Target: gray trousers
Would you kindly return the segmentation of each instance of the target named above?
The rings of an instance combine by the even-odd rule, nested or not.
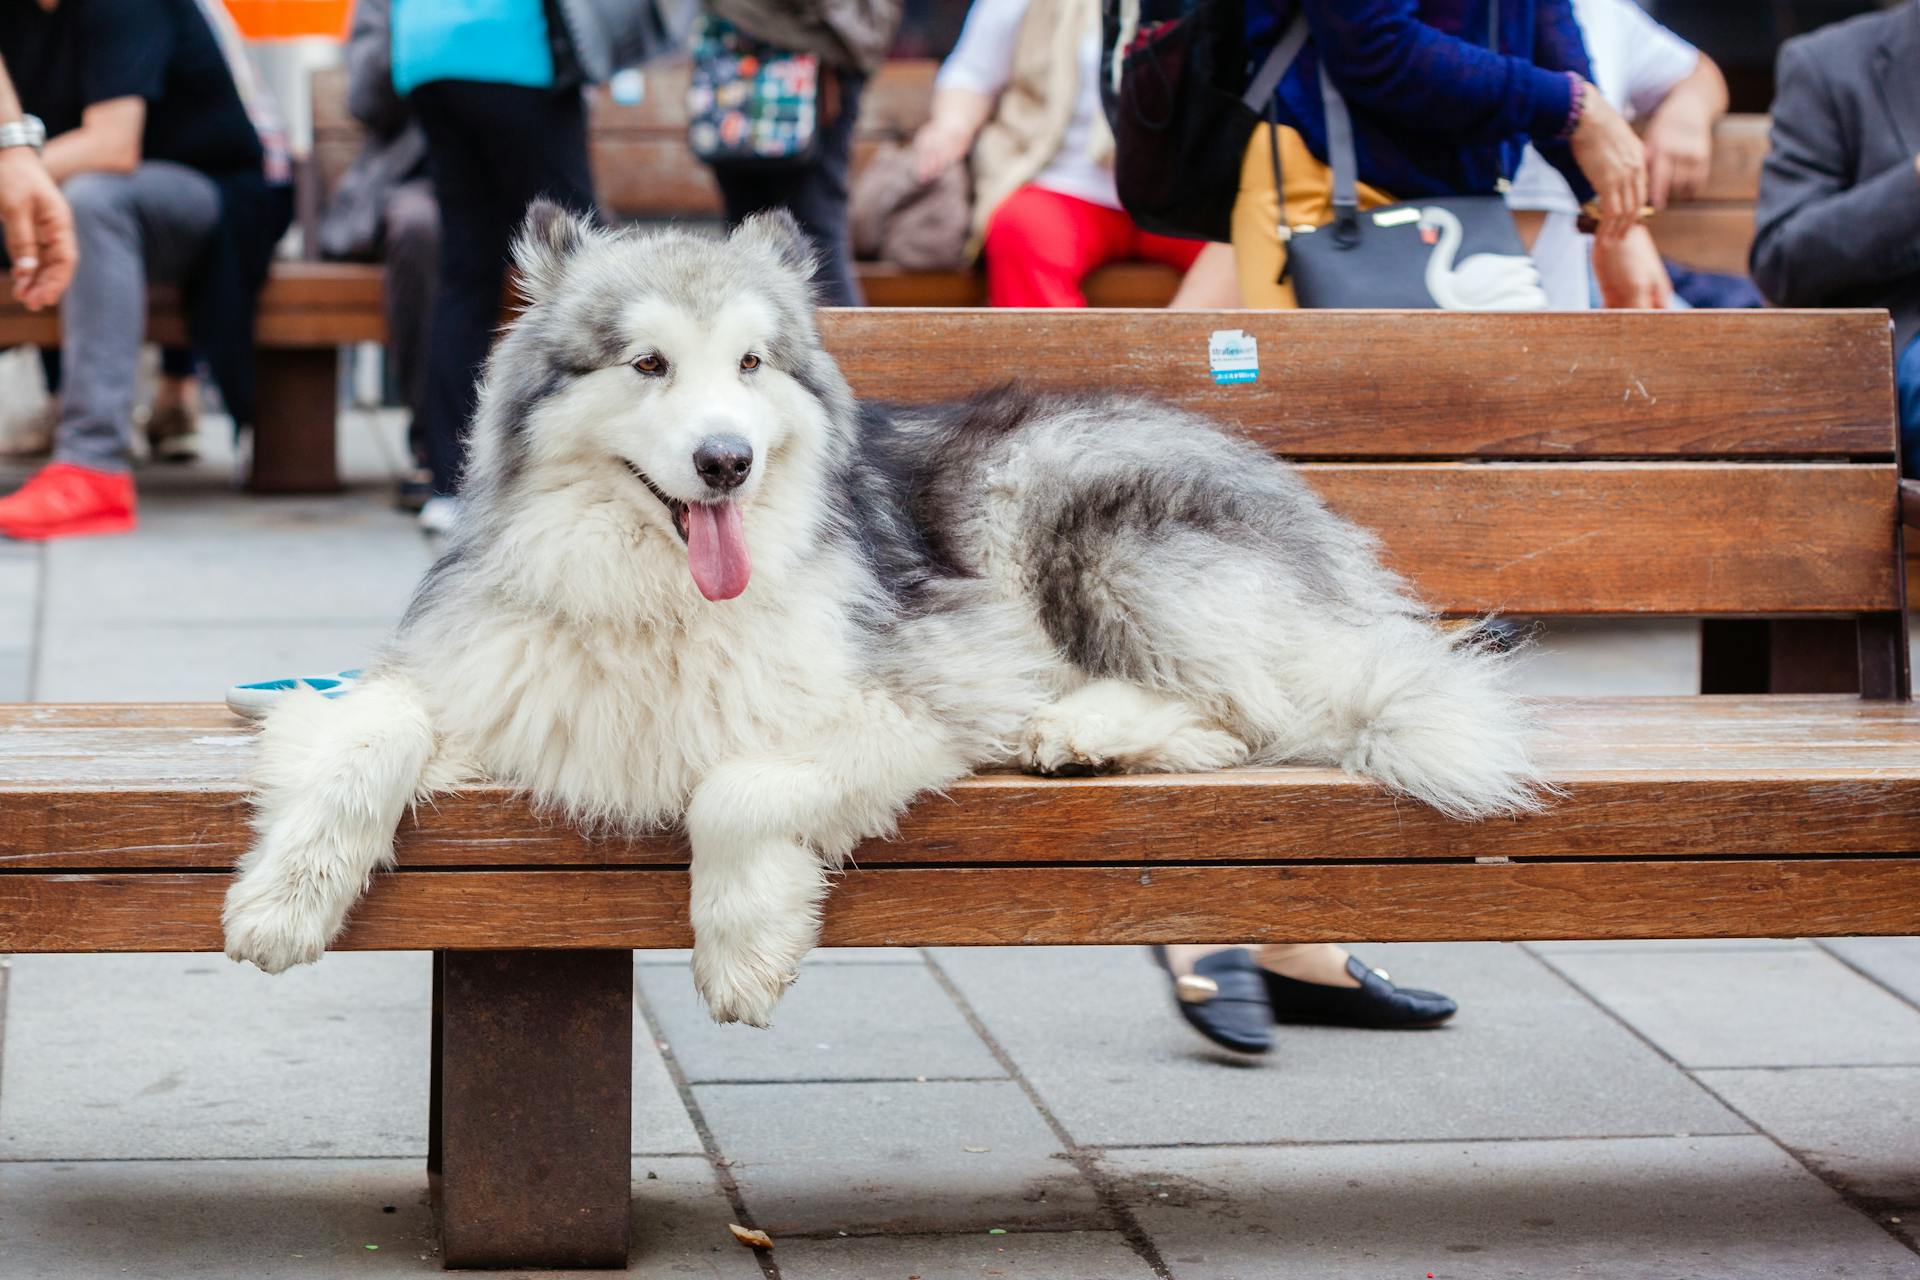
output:
[[[146,282],[182,284],[219,224],[219,195],[214,181],[197,171],[165,161],[143,161],[132,174],[82,173],[62,184],[73,215],[79,252],[75,276],[61,304],[62,362],[59,415],[53,454],[56,460],[104,470],[125,470],[129,464],[137,364],[146,322]]]

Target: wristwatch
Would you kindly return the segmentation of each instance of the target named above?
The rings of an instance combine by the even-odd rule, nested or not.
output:
[[[20,119],[0,124],[0,149],[19,147],[30,147],[38,153],[43,147],[46,139],[46,130],[42,121],[34,115],[24,114]]]

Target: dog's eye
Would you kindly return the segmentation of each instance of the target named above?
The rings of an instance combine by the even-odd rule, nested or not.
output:
[[[739,364],[740,370],[751,372],[761,366],[761,359],[757,354],[749,352],[741,357]]]
[[[660,377],[666,373],[668,366],[666,359],[657,353],[650,352],[633,360],[633,368],[643,376],[652,377]]]

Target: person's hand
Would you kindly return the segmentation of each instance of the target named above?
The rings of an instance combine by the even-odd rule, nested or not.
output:
[[[915,133],[913,141],[916,177],[922,183],[929,182],[966,157],[973,142],[974,131],[958,121],[942,118],[937,114]]]
[[[4,224],[4,242],[11,265],[13,295],[31,311],[56,304],[71,280],[78,256],[69,207],[36,153],[25,147],[0,148],[0,224]]]
[[[1672,283],[1650,231],[1643,226],[1636,226],[1623,237],[1612,239],[1596,237],[1593,246],[1592,263],[1603,306],[1609,309],[1635,308],[1646,309],[1665,309],[1671,305],[1673,294]]]
[[[1650,201],[1655,208],[1665,208],[1670,199],[1690,199],[1705,187],[1709,175],[1712,152],[1712,120],[1702,113],[1680,104],[1670,110],[1664,107],[1652,116],[1644,136],[1650,183]]]
[[[1572,156],[1595,191],[1600,239],[1621,239],[1636,225],[1649,193],[1644,145],[1623,117],[1589,84],[1585,84],[1582,115],[1571,140]]]

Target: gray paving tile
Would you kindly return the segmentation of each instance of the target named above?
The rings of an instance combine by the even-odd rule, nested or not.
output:
[[[1678,1280],[1802,1280],[1812,1277],[1894,1280],[1920,1276],[1920,1261],[1765,1139],[1757,1135],[1709,1138],[1359,1145],[1315,1147],[1107,1152],[1102,1165],[1120,1178],[1127,1201],[1179,1280],[1257,1280],[1294,1275],[1340,1280],[1432,1275],[1438,1280],[1518,1280],[1571,1275]]]
[[[922,965],[924,961],[921,951],[913,948],[877,948],[823,947],[810,952],[803,963],[810,965],[878,964],[897,965]],[[676,966],[684,970],[690,965],[691,951],[685,948],[636,951],[636,962],[641,965],[658,966]]]
[[[1706,938],[1702,939],[1613,939],[1531,942],[1522,944],[1526,949],[1542,955],[1624,952],[1772,951],[1812,950],[1815,944],[1803,939]]]
[[[652,1039],[643,1020],[636,1015],[633,1057],[632,1150],[635,1154],[704,1154],[704,1148],[679,1092],[666,1067],[660,1047]]]
[[[729,1160],[745,1202],[763,1228],[778,1236],[784,1233],[903,1234],[1025,1227],[1107,1229],[1092,1189],[1060,1152],[1057,1141],[1016,1084],[1009,1082],[933,1083],[716,1085],[694,1089],[721,1154]]]
[[[1920,938],[1906,937],[1848,938],[1822,940],[1821,945],[1912,1003],[1920,1006]]]
[[[1005,1074],[924,965],[818,964],[807,967],[776,1010],[771,1030],[715,1024],[695,994],[689,974],[677,967],[639,966],[638,979],[684,1074],[692,1081],[868,1080],[925,1077],[1001,1077]]]
[[[1052,1280],[1149,1280],[1153,1273],[1116,1232],[1024,1232],[1010,1231],[1003,1237],[976,1233],[949,1235],[893,1235],[775,1242],[782,1280],[873,1280],[877,1277],[916,1277],[920,1280],[970,1280],[998,1276]]]
[[[1638,953],[1552,955],[1550,962],[1676,1060],[1690,1067],[1920,1064],[1920,1011],[1855,973],[1817,947],[1804,950],[1713,952],[1685,955]]]
[[[432,556],[426,542],[403,516],[355,497],[252,499],[207,495],[204,507],[146,504],[140,529],[128,536],[60,541],[48,545],[46,611],[50,636],[90,623],[134,621],[200,623],[215,620],[329,621],[333,620],[382,621],[397,619]]]
[[[8,989],[5,1052],[0,1064],[0,1159],[87,1159],[425,1155],[431,974],[425,953],[341,953],[276,978],[212,955],[40,955],[15,957]]]
[[[1281,1028],[1273,1053],[1262,1059],[1231,1058],[1207,1044],[1176,1016],[1164,977],[1137,948],[949,949],[936,957],[1077,1142],[1098,1145],[1432,1138],[1587,1136],[1745,1131],[1746,1125],[1520,948],[1493,944],[1363,946],[1357,953],[1409,984],[1444,990],[1462,1002],[1456,1021],[1436,1031],[1395,1033],[1325,1028]]]
[[[32,665],[29,650],[23,649],[0,649],[0,702],[24,702],[30,700],[32,684]]]
[[[1538,696],[1690,695],[1699,691],[1699,624],[1692,620],[1648,619],[1556,620],[1533,629],[1535,640],[1518,669],[1519,683],[1524,692]]]
[[[1920,1068],[1869,1067],[1777,1070],[1716,1070],[1698,1072],[1701,1079],[1760,1127],[1813,1164],[1838,1185],[1920,1226]]]
[[[392,630],[388,624],[330,624],[300,622],[276,626],[213,624],[198,626],[163,624],[69,624],[51,634],[43,650],[36,694],[40,701],[219,701],[231,684],[292,674],[320,674],[367,662]]]
[[[351,1274],[374,1279],[442,1275],[432,1229],[424,1170],[416,1159],[377,1160],[155,1161],[0,1164],[0,1251],[6,1275],[45,1280],[187,1280],[302,1280]],[[628,1271],[577,1271],[574,1276],[659,1275],[758,1280],[757,1261],[725,1231],[730,1214],[706,1161],[681,1158],[634,1162],[632,1208],[636,1238]]]

